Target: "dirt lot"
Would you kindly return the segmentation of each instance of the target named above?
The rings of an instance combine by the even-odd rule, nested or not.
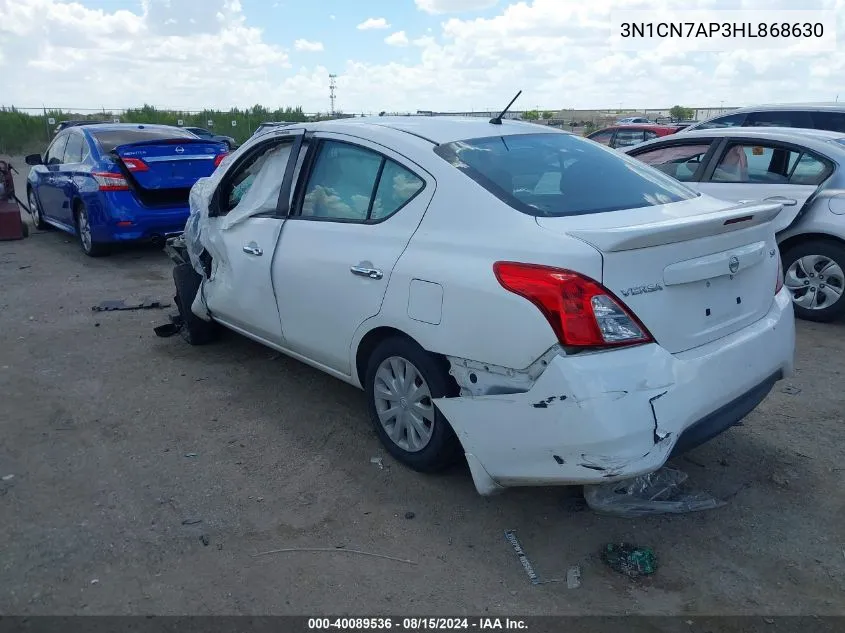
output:
[[[675,462],[696,486],[730,500],[726,507],[697,514],[630,520],[598,516],[576,504],[579,489],[515,490],[490,499],[477,496],[465,467],[442,476],[421,476],[398,465],[384,453],[368,423],[361,392],[234,334],[205,349],[153,336],[152,327],[165,321],[168,310],[95,313],[90,308],[105,299],[173,298],[169,263],[161,251],[134,248],[97,261],[84,256],[71,236],[48,230],[17,242],[0,243],[0,614],[320,614],[324,613],[523,614],[845,614],[845,511],[843,486],[845,326],[798,323],[797,376],[781,383],[746,423]],[[661,565],[653,578],[632,581],[604,567],[597,553],[605,543],[621,539],[655,547]],[[544,577],[561,578],[570,565],[582,565],[583,585],[575,590],[560,584],[532,586],[502,533],[514,528],[533,562]],[[257,553],[290,546],[358,549],[414,561],[416,565],[343,553],[290,553],[253,557]],[[384,457],[384,471],[369,462],[374,455]]]

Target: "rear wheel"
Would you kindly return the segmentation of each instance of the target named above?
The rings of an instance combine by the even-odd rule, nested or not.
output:
[[[434,472],[445,468],[455,462],[460,454],[460,444],[447,420],[433,403],[433,399],[456,394],[456,389],[444,364],[413,341],[400,337],[391,337],[378,345],[370,357],[367,368],[365,384],[369,412],[377,434],[388,451],[399,461],[413,469],[422,472]]]
[[[832,241],[814,240],[795,245],[783,254],[783,267],[785,271],[784,285],[789,289],[794,304],[796,316],[802,319],[820,322],[828,322],[845,315],[845,246]]]
[[[75,222],[79,243],[84,253],[89,256],[96,257],[107,255],[109,251],[108,245],[100,243],[94,241],[93,234],[90,222],[90,217],[84,204],[80,202],[77,204],[75,212]]]
[[[217,337],[218,327],[216,323],[205,321],[192,312],[191,307],[199,289],[202,279],[190,264],[181,264],[174,267],[173,275],[176,292],[175,300],[182,323],[180,333],[187,343],[194,345],[201,345],[211,342]]]
[[[35,227],[40,230],[45,230],[51,228],[48,224],[44,222],[40,207],[33,189],[28,187],[28,205]]]

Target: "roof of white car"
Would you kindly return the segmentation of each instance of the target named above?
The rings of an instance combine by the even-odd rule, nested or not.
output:
[[[503,119],[501,125],[492,124],[487,117],[451,117],[403,116],[389,117],[366,117],[330,120],[306,125],[307,129],[350,132],[365,129],[370,126],[377,126],[411,134],[437,144],[469,139],[520,134],[532,134],[553,133],[570,134],[557,128],[507,119]]]
[[[651,146],[697,139],[709,139],[725,137],[730,137],[776,141],[797,144],[819,152],[840,162],[845,161],[845,134],[831,131],[799,128],[771,127],[736,127],[688,131],[684,130],[676,134],[657,138],[623,149],[624,153],[638,152],[643,149]]]
[[[804,110],[845,110],[845,102],[818,102],[814,103],[789,103],[761,104],[743,107],[727,111],[718,115],[736,113],[765,110],[764,111]]]
[[[804,128],[774,127],[745,127],[734,126],[730,127],[689,130],[683,130],[677,133],[673,138],[742,136],[753,138],[768,138],[773,140],[808,139],[823,141],[840,139],[845,138],[845,133],[824,130]]]

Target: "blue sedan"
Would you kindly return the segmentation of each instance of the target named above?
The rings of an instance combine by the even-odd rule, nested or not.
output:
[[[55,137],[43,157],[39,154],[28,155],[25,160],[31,167],[27,184],[28,205],[37,227],[43,229],[54,227],[77,236],[82,249],[88,256],[107,255],[110,245],[139,240],[163,241],[169,236],[181,233],[189,214],[188,199],[191,187],[200,178],[210,175],[228,152],[226,144],[200,139],[186,130],[169,126],[125,124],[93,124],[66,128]]]

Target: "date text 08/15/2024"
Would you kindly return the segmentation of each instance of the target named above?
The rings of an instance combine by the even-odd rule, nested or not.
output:
[[[432,630],[528,630],[527,624],[523,619],[505,618],[434,618],[406,617],[402,618],[380,617],[365,618],[361,617],[351,617],[347,618],[308,618],[308,630],[390,630],[409,631]]]

